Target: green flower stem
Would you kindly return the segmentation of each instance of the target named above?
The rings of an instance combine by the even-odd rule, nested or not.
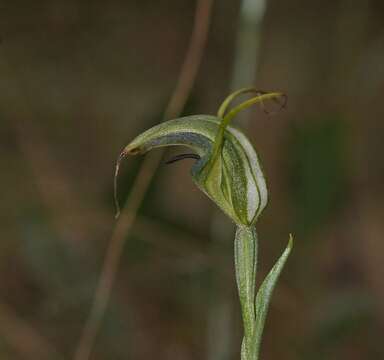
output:
[[[254,226],[238,226],[236,231],[235,242],[235,270],[244,327],[244,336],[241,351],[241,360],[258,360],[259,356],[261,340],[268,308],[272,293],[281,272],[292,248],[293,242],[292,236],[290,236],[288,246],[267,276],[260,287],[256,295],[256,287],[257,256],[258,242],[256,230]]]
[[[254,353],[255,351],[253,342],[256,318],[255,299],[255,285],[257,262],[257,254],[258,244],[256,231],[255,227],[237,226],[234,247],[236,280],[238,288],[240,302],[244,328],[244,335],[241,352],[241,360],[251,360],[255,359]]]

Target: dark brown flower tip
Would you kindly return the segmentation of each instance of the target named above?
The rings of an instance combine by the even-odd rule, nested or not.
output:
[[[141,153],[141,151],[139,147],[135,147],[135,148],[128,149],[124,149],[122,153],[122,154],[124,153],[123,157],[127,155],[136,155]]]

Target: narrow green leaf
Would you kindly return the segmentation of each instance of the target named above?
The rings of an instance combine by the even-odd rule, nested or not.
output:
[[[262,283],[257,294],[255,303],[256,309],[256,319],[254,336],[255,336],[254,342],[256,351],[255,355],[255,360],[258,358],[258,354],[260,350],[260,345],[266,317],[271,297],[275,286],[282,270],[290,253],[293,246],[293,238],[291,234],[287,246],[283,253]]]

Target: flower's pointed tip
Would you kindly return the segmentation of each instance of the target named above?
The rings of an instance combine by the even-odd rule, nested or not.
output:
[[[119,173],[120,165],[122,161],[126,156],[128,154],[125,147],[119,155],[116,162],[115,169],[115,181],[117,178]]]
[[[136,155],[140,154],[144,152],[143,145],[143,140],[140,135],[137,138],[132,141],[127,145],[124,148],[121,152],[118,159],[122,159],[127,156],[130,155]]]
[[[134,144],[128,144],[130,145],[126,146],[120,155],[121,156],[124,158],[125,156],[130,155],[136,155],[141,153],[140,147]]]

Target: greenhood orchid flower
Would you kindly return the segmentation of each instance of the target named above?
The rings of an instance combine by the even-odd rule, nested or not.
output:
[[[192,149],[199,157],[192,167],[192,177],[197,186],[205,193],[237,224],[252,225],[267,203],[267,192],[265,180],[263,176],[257,155],[248,139],[241,131],[233,127],[226,127],[220,151],[213,157],[215,138],[220,128],[221,121],[218,117],[203,115],[196,115],[165,122],[148,130],[136,138],[125,148],[124,153],[129,154],[144,153],[159,146],[183,145]]]
[[[223,104],[217,116],[203,115],[188,116],[181,118],[164,122],[146,131],[133,140],[122,152],[122,157],[126,155],[144,154],[150,150],[159,147],[177,145],[186,146],[196,153],[198,159],[192,167],[192,177],[196,185],[216,203],[236,224],[249,226],[255,223],[258,217],[266,205],[268,197],[266,183],[257,154],[251,143],[241,130],[228,124],[238,112],[254,103],[262,102],[268,99],[275,99],[284,96],[280,93],[260,93],[251,101],[241,104],[225,115],[226,109],[232,99],[236,96],[254,89],[244,89],[230,96]]]
[[[249,87],[233,93],[223,102],[216,116],[208,115],[200,115],[188,116],[164,122],[142,133],[124,148],[119,158],[116,168],[117,175],[120,161],[127,155],[143,154],[155,148],[175,145],[190,148],[194,153],[178,156],[175,160],[190,156],[196,160],[191,169],[192,177],[196,185],[216,204],[224,211],[237,226],[235,241],[235,269],[244,325],[244,337],[241,353],[241,360],[258,360],[261,337],[271,294],[292,247],[292,237],[289,244],[256,293],[255,284],[257,257],[257,238],[255,226],[257,219],[267,204],[268,196],[266,183],[256,151],[249,140],[242,131],[230,124],[234,117],[242,110],[256,103],[262,104],[268,100],[286,99],[284,95],[278,92],[263,93]],[[256,96],[228,110],[229,106],[236,97],[246,93],[254,93]]]

